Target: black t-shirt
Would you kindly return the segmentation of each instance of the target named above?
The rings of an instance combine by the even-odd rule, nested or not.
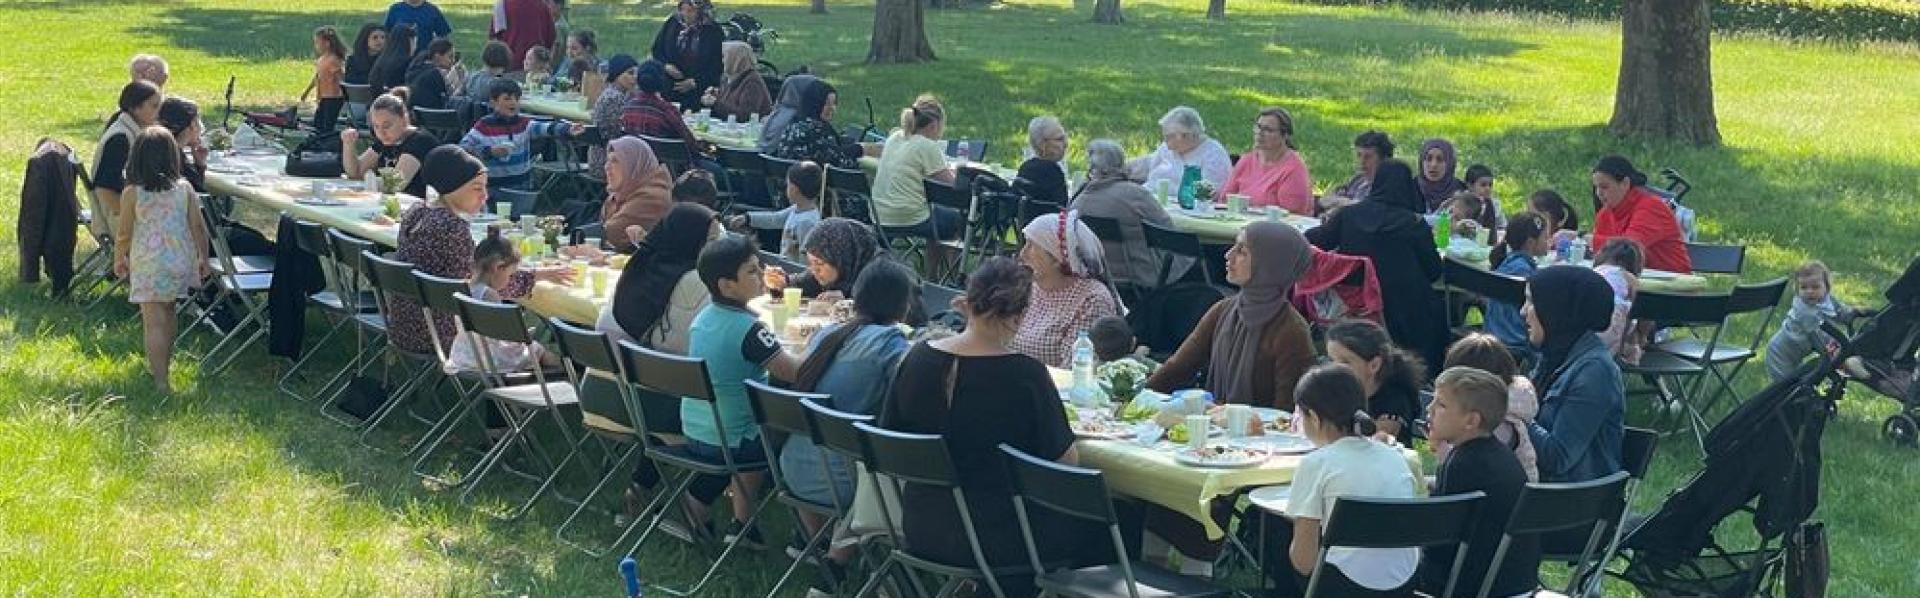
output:
[[[108,189],[118,192],[125,187],[125,169],[130,150],[129,136],[124,135],[114,135],[106,140],[101,146],[94,169],[91,174],[95,189]]]
[[[420,130],[410,131],[397,145],[385,145],[377,135],[372,137],[371,148],[376,155],[378,163],[372,168],[395,167],[401,156],[412,156],[424,167],[427,156],[439,143],[432,135]],[[425,180],[417,171],[403,191],[417,197],[425,197],[426,186]]]
[[[1067,205],[1069,196],[1065,175],[1057,162],[1033,158],[1024,162],[1018,170],[1017,177],[1026,180],[1030,185],[1027,189],[1032,199],[1055,204],[1063,207]]]
[[[1403,384],[1389,382],[1384,384],[1368,399],[1367,413],[1377,421],[1389,415],[1397,417],[1401,422],[1401,428],[1397,436],[1402,445],[1411,446],[1412,428],[1420,412],[1418,390]]]
[[[1527,481],[1525,473],[1511,449],[1490,436],[1482,436],[1458,445],[1438,467],[1435,496],[1455,495],[1478,491],[1486,493],[1475,530],[1471,531],[1469,551],[1456,586],[1456,595],[1476,594],[1504,532],[1508,517]],[[1515,537],[1496,573],[1490,596],[1510,596],[1531,592],[1537,588],[1540,550],[1537,536]],[[1426,549],[1422,563],[1423,583],[1434,593],[1443,592],[1455,555],[1453,545]]]
[[[1054,459],[1064,454],[1074,441],[1059,394],[1045,366],[1030,357],[1018,354],[986,357],[959,357],[919,342],[904,355],[881,419],[884,428],[905,432],[944,435],[972,511],[972,516],[990,564],[1025,563],[1025,551],[1011,503],[1003,456],[996,446],[1004,443],[1041,458]],[[915,551],[944,562],[963,565],[974,562],[951,495],[942,490],[909,484],[901,496],[903,531]],[[1045,541],[1061,535],[1038,534],[1046,553],[1070,548]],[[1051,521],[1039,524],[1056,530],[1059,524]],[[953,385],[949,404],[949,379]]]

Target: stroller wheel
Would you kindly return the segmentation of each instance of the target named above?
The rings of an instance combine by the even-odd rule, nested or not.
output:
[[[1898,445],[1906,447],[1914,447],[1920,439],[1920,423],[1908,414],[1902,413],[1888,417],[1883,424],[1883,435],[1890,441]]]

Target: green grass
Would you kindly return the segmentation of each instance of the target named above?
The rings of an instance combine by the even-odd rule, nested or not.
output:
[[[933,91],[948,99],[954,136],[992,139],[996,162],[1016,156],[1028,117],[1051,113],[1062,117],[1079,147],[1095,136],[1114,136],[1137,152],[1156,139],[1155,119],[1172,104],[1196,105],[1230,149],[1245,151],[1255,107],[1278,103],[1294,112],[1303,152],[1322,187],[1344,179],[1352,168],[1347,142],[1364,128],[1386,129],[1406,148],[1431,135],[1455,140],[1465,162],[1492,164],[1509,211],[1534,188],[1551,187],[1579,197],[1590,162],[1606,153],[1628,154],[1645,170],[1678,167],[1698,185],[1691,197],[1708,239],[1749,244],[1751,281],[1781,275],[1802,259],[1818,257],[1833,265],[1842,297],[1869,304],[1914,253],[1920,219],[1912,188],[1920,178],[1920,75],[1912,46],[1804,44],[1750,36],[1716,37],[1714,63],[1724,147],[1707,149],[1614,140],[1599,127],[1610,114],[1619,38],[1617,25],[1556,19],[1235,1],[1227,24],[1204,21],[1199,0],[1127,3],[1129,24],[1116,28],[1089,26],[1090,2],[1045,1],[930,13],[928,26],[942,60],[926,66],[864,67],[870,3],[835,3],[829,16],[808,15],[798,0],[759,0],[722,9],[750,11],[783,32],[767,57],[784,67],[808,64],[840,86],[842,123],[864,120],[861,98],[872,97],[882,123],[917,92]],[[590,559],[553,542],[550,531],[565,512],[547,507],[518,523],[500,523],[416,482],[403,459],[362,449],[347,432],[273,392],[268,359],[253,355],[217,379],[196,378],[191,358],[176,369],[181,395],[165,402],[146,393],[136,324],[123,303],[88,312],[7,277],[0,291],[0,508],[0,590],[21,595],[209,594],[368,595],[605,595],[616,590],[612,559]],[[323,23],[351,30],[372,17],[366,3],[341,0],[270,4],[212,0],[202,1],[1,4],[0,104],[0,188],[17,188],[24,153],[44,134],[67,139],[88,155],[133,53],[152,50],[172,60],[175,92],[199,99],[217,120],[220,91],[232,73],[241,105],[284,105],[309,74],[307,31]],[[1831,524],[1836,595],[1920,595],[1913,554],[1920,550],[1920,525],[1899,507],[1920,491],[1920,467],[1911,453],[1880,441],[1877,427],[1894,405],[1861,390],[1829,427],[1821,517]],[[648,42],[666,5],[592,3],[574,9],[575,23],[599,30],[606,49],[636,49]],[[1667,442],[1641,505],[1650,505],[1698,466],[1691,442]],[[746,560],[729,572],[714,595],[762,594],[783,562],[771,557]],[[682,583],[699,562],[692,552],[662,548],[641,564],[651,579]],[[468,55],[476,55],[486,2],[447,2]],[[0,225],[11,225],[12,201],[0,199]],[[10,243],[0,253],[9,271],[18,258]],[[393,447],[411,430],[375,439]],[[1748,389],[1761,377],[1756,363],[1745,374]]]

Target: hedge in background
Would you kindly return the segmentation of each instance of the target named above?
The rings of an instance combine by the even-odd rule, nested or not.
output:
[[[1792,3],[1781,0],[1710,0],[1714,26],[1720,30],[1770,33],[1788,37],[1839,40],[1873,40],[1920,42],[1920,3],[1861,4],[1829,1],[1817,4]],[[1545,13],[1585,18],[1616,19],[1620,13],[1620,0],[1394,0],[1396,4],[1425,9],[1527,12]],[[1381,4],[1375,0],[1307,0],[1327,4]]]

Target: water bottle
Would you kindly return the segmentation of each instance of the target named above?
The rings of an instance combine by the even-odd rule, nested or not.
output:
[[[1202,179],[1202,171],[1198,165],[1188,165],[1184,167],[1181,183],[1178,192],[1179,201],[1181,208],[1187,210],[1194,209],[1196,200],[1195,195],[1195,188]]]
[[[1565,239],[1560,239],[1555,241],[1554,246],[1554,253],[1556,261],[1564,263],[1568,261],[1571,245],[1569,241]]]
[[[626,597],[631,598],[641,598],[642,594],[637,571],[637,563],[633,557],[626,557],[619,563],[619,569],[626,585]]]
[[[971,160],[970,145],[968,141],[960,141],[957,145],[957,158],[963,163]]]
[[[1094,380],[1095,358],[1093,345],[1086,331],[1081,331],[1073,345],[1072,354],[1072,370],[1073,380],[1072,397],[1076,405],[1091,407],[1097,398],[1097,388]]]
[[[1569,262],[1577,264],[1588,260],[1588,252],[1589,246],[1587,240],[1580,238],[1574,238],[1569,245]]]
[[[1440,249],[1444,250],[1448,248],[1450,244],[1451,232],[1451,216],[1445,213],[1440,213],[1435,220],[1434,227],[1434,237],[1435,245]]]

